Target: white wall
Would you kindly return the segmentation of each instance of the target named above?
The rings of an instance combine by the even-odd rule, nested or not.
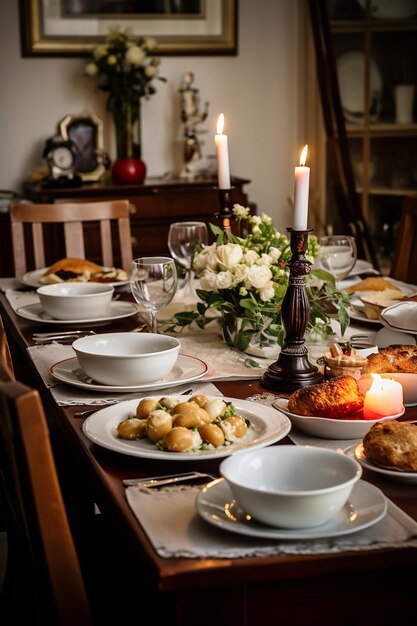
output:
[[[253,182],[246,187],[250,200],[257,203],[259,212],[264,211],[272,216],[277,227],[283,229],[291,223],[288,197],[292,197],[294,170],[303,141],[297,121],[301,119],[298,103],[303,100],[299,95],[299,60],[298,23],[301,0],[239,0],[239,54],[232,57],[162,57],[161,74],[168,79],[168,83],[157,83],[158,93],[143,104],[142,127],[143,144],[142,155],[147,164],[149,176],[158,176],[174,168],[179,147],[177,140],[179,131],[178,90],[184,72],[189,70],[195,73],[195,86],[200,89],[201,99],[210,101],[209,120],[204,124],[208,131],[203,149],[205,155],[214,154],[213,136],[218,113],[223,112],[226,118],[231,170],[234,175],[248,178]],[[55,132],[57,122],[67,114],[78,114],[85,110],[96,113],[105,123],[105,147],[114,157],[112,120],[105,111],[105,95],[97,91],[95,81],[83,74],[86,59],[21,57],[17,0],[0,0],[0,150],[0,189],[20,189],[21,184],[32,168],[44,165],[41,154],[45,140]]]

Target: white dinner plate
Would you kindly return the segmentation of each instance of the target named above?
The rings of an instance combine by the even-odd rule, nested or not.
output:
[[[364,119],[364,84],[365,62],[365,56],[362,52],[351,51],[341,56],[337,62],[337,66],[340,94],[345,118],[352,123],[362,123]],[[382,80],[380,72],[375,62],[371,59],[370,62],[370,86],[371,94],[374,99],[371,105],[370,117],[371,121],[376,121],[379,111],[382,86]]]
[[[43,286],[43,284],[39,282],[39,280],[47,270],[47,266],[46,268],[30,271],[24,274],[20,279],[25,285],[36,288]],[[119,281],[100,283],[110,286],[117,287],[129,284],[129,280],[124,281]],[[103,268],[103,272],[112,269],[110,268]]]
[[[371,319],[367,317],[365,313],[360,310],[350,308],[348,312],[349,314],[350,319],[366,324],[382,326],[382,322],[379,320]]]
[[[305,433],[319,438],[340,440],[338,439],[362,439],[370,428],[375,424],[390,420],[394,420],[404,414],[405,408],[399,413],[395,415],[383,417],[377,420],[363,420],[335,419],[322,417],[308,416],[304,416],[291,413],[288,409],[288,399],[284,398],[278,398],[274,401],[273,406],[287,415],[296,428]]]
[[[208,484],[196,497],[196,507],[199,514],[204,520],[215,526],[238,534],[269,539],[277,539],[300,540],[336,537],[350,534],[367,528],[375,524],[385,516],[387,509],[387,500],[380,490],[367,482],[360,480],[355,484],[348,501],[341,511],[329,521],[317,527],[302,529],[286,529],[270,527],[256,521],[245,513],[237,504],[227,483],[224,479],[219,479]]]
[[[417,302],[402,302],[385,308],[381,313],[381,320],[384,325],[395,330],[397,330],[413,334],[417,334]]]
[[[386,469],[376,465],[367,459],[362,442],[361,444],[350,447],[345,453],[355,458],[362,466],[368,470],[384,475],[385,477],[400,481],[406,482],[417,483],[417,472],[406,472]]]
[[[73,325],[82,326],[100,324],[131,316],[138,313],[138,306],[133,303],[121,301],[112,301],[109,306],[105,314],[97,314],[96,317],[90,319],[70,320],[58,320],[52,317],[44,311],[40,303],[33,304],[20,307],[16,310],[16,314],[26,319],[44,324],[65,325]]]
[[[83,431],[88,438],[97,444],[114,451],[134,456],[161,460],[198,461],[215,459],[224,457],[241,450],[259,448],[272,444],[284,438],[290,430],[291,424],[287,417],[271,408],[249,401],[225,397],[220,399],[233,403],[237,413],[250,421],[251,425],[245,436],[234,443],[227,446],[222,446],[209,450],[200,450],[188,453],[161,451],[149,439],[141,439],[132,441],[118,438],[116,434],[117,425],[130,415],[134,415],[139,401],[138,399],[127,401],[101,409],[87,418],[83,425]],[[212,397],[208,399],[219,399],[219,396]],[[162,396],[148,396],[158,399]]]
[[[207,364],[199,358],[182,354],[180,354],[174,367],[166,378],[150,383],[133,386],[126,386],[106,385],[95,382],[80,368],[76,357],[61,361],[51,366],[50,371],[55,378],[71,385],[85,389],[103,392],[116,392],[125,393],[143,391],[148,391],[172,387],[178,385],[194,381],[200,378],[207,372],[208,368]]]

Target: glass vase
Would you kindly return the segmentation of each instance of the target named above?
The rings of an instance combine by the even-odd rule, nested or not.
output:
[[[112,113],[116,134],[116,142],[117,158],[114,162],[112,168],[112,175],[113,179],[116,183],[133,184],[141,183],[145,179],[146,173],[146,166],[144,162],[141,158],[141,106],[139,98],[134,101],[128,100],[118,99],[113,101],[109,107]]]
[[[240,351],[250,355],[272,359],[278,356],[280,350],[275,338],[267,335],[264,330],[269,326],[271,321],[269,318],[264,320],[264,324],[261,324],[261,328],[255,329],[251,321],[247,318],[238,317],[233,313],[223,312],[220,322],[223,339],[226,344]]]

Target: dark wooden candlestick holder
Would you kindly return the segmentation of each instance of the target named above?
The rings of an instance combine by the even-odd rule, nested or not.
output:
[[[303,230],[295,230],[291,228],[286,228],[290,235],[290,244],[292,256],[288,264],[290,271],[288,287],[282,304],[281,315],[285,333],[284,345],[276,362],[270,366],[261,379],[261,385],[266,388],[278,391],[292,392],[301,387],[322,382],[323,378],[316,367],[309,362],[307,349],[304,343],[304,334],[309,319],[310,305],[305,285],[305,277],[310,271],[311,264],[304,256],[307,246],[309,233],[313,229]]]
[[[222,189],[218,188],[218,194],[220,210],[216,215],[217,220],[219,226],[227,232],[231,232],[231,220],[233,216],[232,207],[232,201],[231,194],[233,187],[227,189]]]

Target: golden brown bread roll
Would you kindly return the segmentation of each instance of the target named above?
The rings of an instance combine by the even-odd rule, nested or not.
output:
[[[88,271],[91,274],[97,273],[103,271],[103,267],[85,259],[73,258],[70,257],[59,260],[48,268],[44,275],[46,276],[59,271],[67,271],[72,272],[78,274],[82,274]]]
[[[386,279],[381,277],[376,276],[366,278],[358,283],[351,286],[343,290],[348,293],[353,293],[359,291],[382,291],[386,289],[396,289],[396,287],[393,283]]]
[[[403,471],[417,471],[417,427],[412,424],[393,421],[375,424],[364,437],[363,442],[364,451],[368,460],[381,467]]]
[[[308,386],[297,390],[290,397],[288,403],[288,410],[295,414],[307,416],[315,416],[333,418],[347,418],[361,411],[363,407],[364,397],[359,390],[356,379],[347,375],[335,377],[323,383]]]
[[[368,356],[368,362],[362,371],[362,374],[373,373],[392,373],[394,372],[417,373],[417,345],[392,345],[384,348],[380,348],[379,352]]]

